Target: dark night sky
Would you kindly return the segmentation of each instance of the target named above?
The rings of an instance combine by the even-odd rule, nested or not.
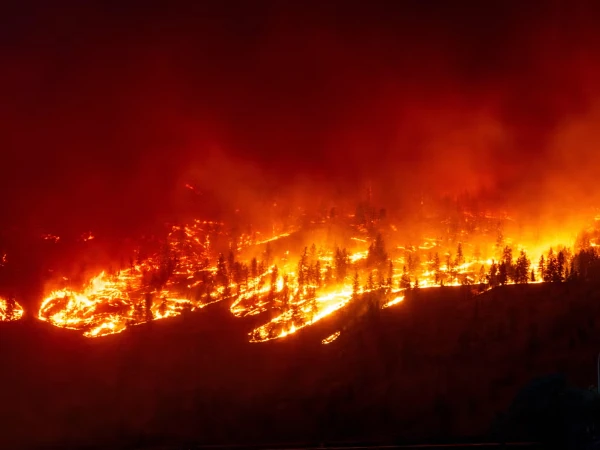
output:
[[[600,12],[594,3],[558,1],[496,2],[349,1],[307,2],[250,1],[246,2],[205,2],[168,8],[123,2],[39,3],[8,8],[0,18],[0,85],[1,205],[6,217],[39,225],[70,222],[78,226],[108,217],[105,223],[135,224],[169,212],[187,192],[180,187],[189,179],[222,200],[243,198],[262,189],[302,191],[305,186],[325,186],[349,193],[367,179],[399,197],[409,189],[455,192],[484,188],[520,203],[544,190],[565,200],[593,190],[600,138],[596,130],[600,39],[595,27]]]

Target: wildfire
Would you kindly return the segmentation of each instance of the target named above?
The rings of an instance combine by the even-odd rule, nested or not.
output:
[[[300,329],[313,324],[343,307],[348,303],[352,296],[352,289],[347,287],[336,291],[318,296],[311,299],[301,298],[294,302],[290,303],[289,308],[285,308],[282,313],[263,326],[256,328],[251,334],[251,342],[261,342],[284,337],[299,330]]]
[[[61,327],[83,331],[85,336],[95,337],[124,331],[128,326],[156,319],[161,319],[179,314],[187,307],[194,309],[196,305],[185,299],[181,299],[171,296],[167,290],[159,290],[148,291],[141,299],[142,281],[138,268],[133,268],[112,276],[108,276],[103,272],[91,280],[88,286],[79,292],[66,288],[52,292],[42,303],[39,314],[39,318]]]
[[[200,234],[207,230],[213,231],[220,224],[206,221],[197,221],[188,227],[173,226],[166,247],[160,252],[144,259],[140,258],[129,267],[110,274],[103,272],[92,278],[84,289],[75,289],[68,287],[51,291],[43,301],[37,317],[56,326],[83,331],[86,337],[95,337],[122,332],[129,326],[178,315],[187,310],[192,311],[224,298],[220,289],[200,295],[194,288],[201,284],[204,274],[213,270],[207,263],[206,252],[211,240],[207,238],[201,239]]]
[[[345,237],[351,251],[330,242],[316,242],[300,251],[284,250],[287,238],[300,231],[296,228],[281,229],[273,227],[269,238],[256,231],[231,237],[224,223],[196,220],[190,224],[172,226],[163,249],[143,258],[140,253],[130,266],[115,272],[103,272],[95,276],[81,289],[63,286],[50,292],[43,301],[39,311],[39,318],[58,326],[83,331],[85,336],[94,337],[121,332],[133,325],[174,316],[220,301],[228,301],[231,314],[237,317],[252,316],[264,317],[264,323],[249,333],[250,342],[261,342],[285,337],[342,310],[341,320],[392,307],[403,302],[407,290],[445,286],[473,285],[477,292],[502,284],[564,280],[574,268],[574,254],[559,244],[574,238],[565,235],[549,237],[546,241],[536,240],[515,245],[518,240],[498,228],[498,221],[513,222],[513,218],[506,214],[499,218],[488,213],[477,215],[466,212],[463,225],[448,218],[441,220],[430,234],[424,231],[418,239],[401,246],[403,237],[396,226],[385,227],[391,235],[376,234],[368,223],[355,224],[356,216],[347,214],[347,228],[354,235]],[[580,247],[595,249],[600,233],[591,232]],[[229,243],[229,253],[216,250],[224,241]],[[339,331],[322,341],[325,345],[339,336]],[[271,243],[279,240],[277,254],[273,254]],[[553,245],[556,252],[545,253]],[[385,239],[396,244],[386,246]],[[543,255],[550,259],[545,264]]]
[[[21,305],[13,298],[4,298],[0,297],[0,322],[5,322],[18,320],[24,315],[24,311]]]

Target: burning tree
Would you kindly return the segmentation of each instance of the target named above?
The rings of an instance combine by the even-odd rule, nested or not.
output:
[[[341,251],[339,247],[335,251],[335,265],[336,281],[339,283],[343,283],[346,277],[347,273],[347,269],[349,265],[349,257],[347,252],[345,248]]]
[[[370,267],[380,267],[386,263],[388,259],[388,255],[385,248],[385,243],[383,237],[381,233],[377,233],[374,242],[370,246],[368,251],[367,260],[367,265]]]
[[[4,298],[0,297],[0,322],[7,321],[12,321],[20,319],[23,315],[24,311],[20,304],[17,303],[15,298],[12,294],[8,298]]]

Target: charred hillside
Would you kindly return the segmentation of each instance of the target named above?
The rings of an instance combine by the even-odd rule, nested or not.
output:
[[[348,321],[336,314],[288,338],[260,344],[247,343],[247,333],[257,318],[234,318],[222,304],[209,305],[202,313],[187,313],[173,319],[134,326],[125,332],[96,341],[37,321],[4,322],[0,328],[0,384],[3,388],[1,446],[13,448],[55,444],[78,446],[88,444],[107,446],[169,442],[221,443],[310,442],[359,440],[379,441],[459,438],[487,435],[497,414],[506,411],[517,390],[534,376],[559,371],[583,387],[595,382],[595,358],[600,340],[593,332],[600,317],[600,285],[587,283],[544,284],[503,286],[476,296],[470,287],[410,290],[402,304]],[[326,346],[320,340],[340,329],[341,337]]]

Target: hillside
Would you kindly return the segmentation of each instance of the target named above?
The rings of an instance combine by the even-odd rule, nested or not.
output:
[[[16,448],[50,444],[111,446],[164,442],[216,443],[428,440],[487,435],[497,414],[507,409],[518,389],[534,376],[560,371],[573,383],[585,387],[596,382],[595,362],[600,340],[593,330],[600,319],[600,285],[565,283],[505,286],[474,297],[469,288],[453,287],[412,291],[402,303],[381,311],[380,316],[358,320],[329,345],[321,345],[321,340],[338,329],[338,316],[330,317],[285,339],[259,344],[248,343],[246,334],[261,318],[237,319],[220,303],[195,313],[138,326],[119,334],[94,340],[29,319],[0,325],[0,382],[3,392],[0,408],[0,448]]]

